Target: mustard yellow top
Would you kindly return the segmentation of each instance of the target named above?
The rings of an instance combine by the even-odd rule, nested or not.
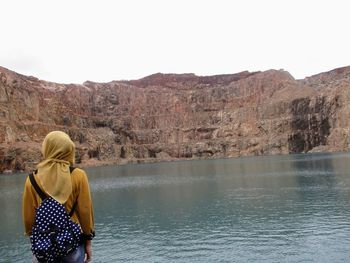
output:
[[[71,174],[72,191],[64,205],[68,213],[70,212],[72,208],[75,201],[77,201],[77,205],[74,213],[71,218],[74,221],[78,223],[81,227],[84,235],[89,239],[93,237],[94,233],[94,224],[93,209],[90,190],[87,175],[82,169],[76,168]],[[23,206],[22,208],[24,225],[25,229],[25,234],[29,236],[31,233],[35,218],[35,212],[42,200],[41,199],[30,182],[29,178],[28,176],[25,184],[23,196]],[[43,190],[42,186],[39,180],[36,180],[39,187]],[[35,174],[35,179],[37,176]],[[46,191],[43,192],[47,193]]]

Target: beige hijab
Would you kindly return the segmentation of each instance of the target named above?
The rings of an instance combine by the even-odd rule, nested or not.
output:
[[[66,133],[59,131],[52,131],[45,138],[42,145],[42,152],[44,160],[38,164],[38,172],[36,177],[39,181],[44,191],[60,203],[62,204],[66,202],[72,191],[72,186],[69,166],[74,164],[75,158],[75,145]]]

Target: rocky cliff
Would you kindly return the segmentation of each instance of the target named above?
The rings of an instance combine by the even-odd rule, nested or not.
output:
[[[349,132],[350,128],[350,67],[341,68],[296,81],[288,72],[273,70],[262,72],[242,72],[237,74],[200,77],[193,74],[155,74],[135,81],[114,81],[107,83],[86,82],[81,85],[51,83],[33,77],[23,76],[0,66],[0,172],[29,170],[34,168],[41,157],[40,151],[41,143],[46,134],[53,130],[62,130],[68,133],[77,145],[77,165],[89,165],[186,159],[233,157],[252,155],[297,153],[315,151],[348,151],[350,146]]]

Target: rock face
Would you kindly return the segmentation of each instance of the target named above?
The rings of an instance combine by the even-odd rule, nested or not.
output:
[[[42,141],[46,134],[53,130],[62,130],[68,133],[77,145],[77,165],[115,164],[187,159],[231,157],[252,155],[297,153],[315,151],[347,151],[350,146],[350,67],[341,68],[296,81],[288,72],[273,70],[252,73],[242,72],[237,74],[200,77],[193,74],[155,74],[135,81],[114,81],[107,83],[96,83],[88,81],[80,85],[71,84],[67,85],[48,82],[32,77],[24,76],[0,67],[0,172],[13,171],[25,171],[33,169],[41,157],[40,150]]]

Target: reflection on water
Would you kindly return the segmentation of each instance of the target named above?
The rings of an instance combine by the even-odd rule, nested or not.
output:
[[[94,241],[95,262],[298,262],[346,262],[350,256],[350,176],[350,154],[323,154],[258,157],[136,165],[129,165],[117,167],[111,166],[87,169],[94,200],[96,228],[97,235]],[[0,241],[0,261],[7,262],[27,262],[30,255],[28,242],[22,235],[23,230],[20,219],[20,204],[24,179],[24,175],[0,176],[0,204],[4,212],[0,214],[0,221],[3,231]]]

